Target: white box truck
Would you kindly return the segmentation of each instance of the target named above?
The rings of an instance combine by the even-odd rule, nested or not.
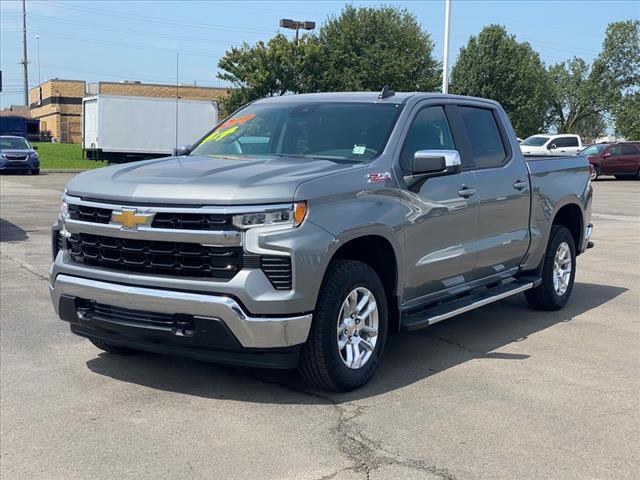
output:
[[[218,106],[214,101],[148,97],[105,95],[101,94],[83,98],[83,150],[86,158],[117,163],[171,155],[176,145],[192,144],[215,126],[218,121]]]

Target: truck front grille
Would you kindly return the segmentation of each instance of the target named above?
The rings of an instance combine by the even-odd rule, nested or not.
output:
[[[110,209],[101,208],[84,205],[73,204],[69,204],[69,217],[74,220],[89,222],[94,223],[108,224],[111,219],[112,210]]]
[[[222,230],[231,228],[231,219],[230,215],[220,214],[178,213],[162,212],[156,213],[151,226],[155,228],[178,229],[201,230]]]
[[[81,233],[71,235],[68,241],[71,260],[87,265],[115,270],[147,274],[154,274],[185,277],[207,277],[219,279],[231,279],[242,267],[242,247],[214,247],[191,243],[169,242],[120,238]]]

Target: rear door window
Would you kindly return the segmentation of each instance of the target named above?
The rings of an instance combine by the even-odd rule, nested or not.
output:
[[[622,146],[621,147],[621,154],[624,155],[636,155],[638,152],[636,148],[634,146],[630,145],[624,145]]]
[[[501,166],[507,160],[507,151],[503,142],[502,137],[492,110],[483,108],[460,106],[459,109],[461,119],[467,134],[472,157],[476,168],[488,168]]]

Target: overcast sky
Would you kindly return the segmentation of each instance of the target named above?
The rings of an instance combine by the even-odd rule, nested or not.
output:
[[[319,25],[330,15],[339,14],[345,1],[239,1],[228,2],[182,1],[53,1],[27,0],[27,36],[29,59],[29,85],[38,85],[36,34],[40,37],[40,75],[43,81],[50,78],[79,79],[89,81],[107,81],[136,80],[155,83],[175,83],[175,51],[180,50],[180,83],[208,86],[225,86],[216,77],[218,59],[232,46],[268,39],[279,31],[278,19],[315,20]],[[607,23],[613,21],[640,18],[640,1],[476,1],[452,0],[451,61],[455,61],[460,47],[487,24],[501,23],[520,40],[529,42],[547,65],[578,56],[590,61],[599,53]],[[0,61],[3,74],[3,92],[0,96],[0,108],[22,103],[22,30],[21,1],[0,0]],[[353,2],[354,5],[390,4],[403,6],[413,13],[435,42],[435,56],[442,60],[444,0],[429,1],[381,2]],[[293,35],[293,31],[283,30],[288,35]]]

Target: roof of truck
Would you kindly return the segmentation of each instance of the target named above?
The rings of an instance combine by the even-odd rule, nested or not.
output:
[[[286,95],[262,98],[262,99],[255,101],[261,103],[284,102],[284,103],[293,101],[298,102],[361,102],[402,104],[415,97],[426,98],[460,99],[473,100],[496,104],[494,101],[482,98],[472,97],[431,92],[397,92],[384,98],[380,98],[380,92],[330,92],[328,93],[315,93]]]

